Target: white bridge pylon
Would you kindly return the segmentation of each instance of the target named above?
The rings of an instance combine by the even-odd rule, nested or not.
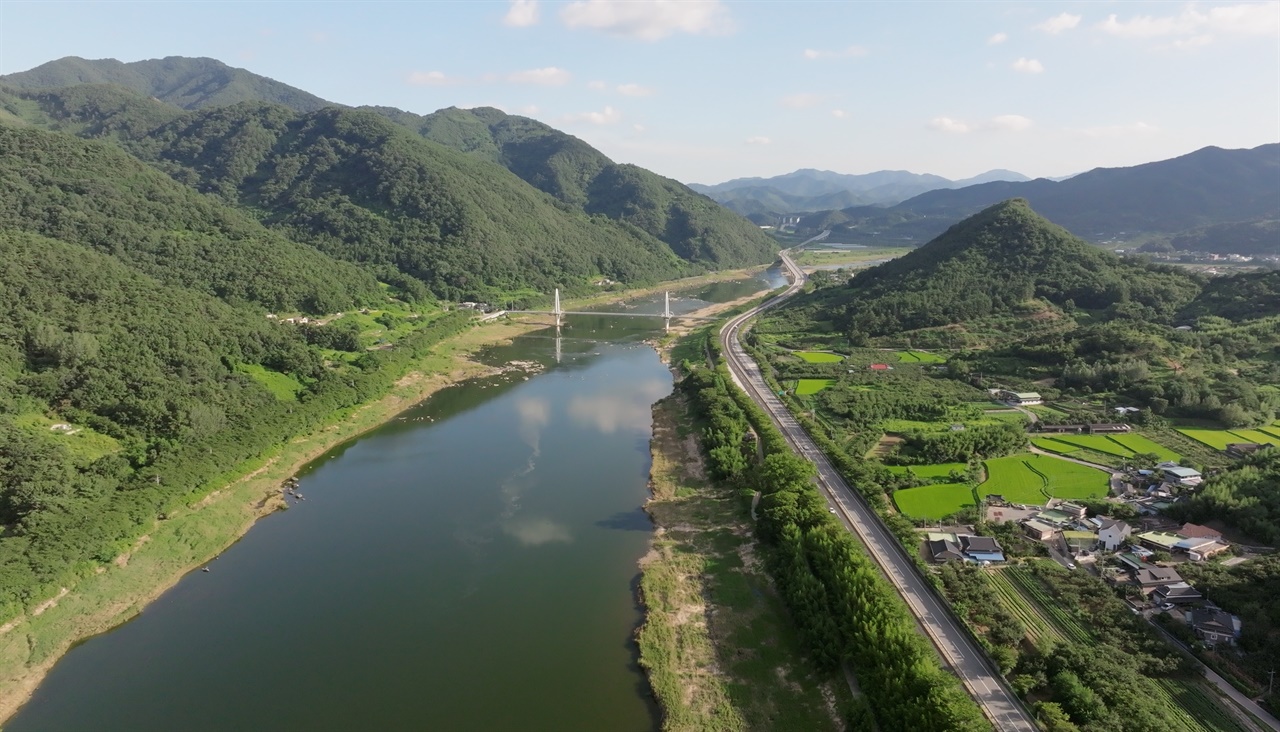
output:
[[[557,287],[554,292],[554,300],[553,313],[556,327],[558,328],[562,325],[563,311],[561,306],[560,291]]]

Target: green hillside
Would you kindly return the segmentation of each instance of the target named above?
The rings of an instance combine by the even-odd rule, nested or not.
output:
[[[299,310],[317,313],[332,312],[382,297],[373,276],[269,230],[253,218],[189,189],[113,146],[31,128],[19,128],[0,124],[0,230],[26,231],[106,252],[151,277],[230,300],[250,301],[272,310]]]
[[[250,102],[183,113],[115,86],[91,85],[65,89],[0,91],[0,104],[28,124],[91,137],[107,137],[184,184],[250,210],[269,227],[343,260],[359,263],[381,279],[409,291],[453,299],[528,300],[557,288],[585,293],[601,276],[633,285],[712,269],[768,262],[777,247],[752,224],[676,183],[631,166],[616,166],[584,143],[534,121],[489,110],[447,110],[428,119],[392,110],[327,109],[302,114],[278,105]],[[563,172],[596,158],[604,163],[588,190],[555,183],[572,178]],[[545,143],[567,146],[566,158],[547,148],[535,153],[513,140],[533,129]],[[421,138],[426,132],[441,137],[448,145]],[[506,165],[529,177],[523,182]]]
[[[113,59],[85,59],[72,56],[49,62],[23,72],[0,76],[0,84],[26,89],[64,87],[82,84],[114,84],[184,109],[227,105],[245,101],[264,101],[277,103],[298,111],[314,111],[333,104],[307,92],[210,58],[193,58],[177,56],[126,63]]]
[[[1023,199],[1013,199],[994,206],[954,226],[938,238],[904,256],[857,274],[846,287],[826,288],[785,307],[815,319],[832,321],[840,331],[853,334],[856,339],[965,322],[1024,309],[1034,300],[1060,307],[1102,311],[1113,309],[1141,310],[1147,316],[1166,318],[1193,299],[1201,287],[1194,278],[1174,270],[1123,259],[1091,245],[1037,215]]]

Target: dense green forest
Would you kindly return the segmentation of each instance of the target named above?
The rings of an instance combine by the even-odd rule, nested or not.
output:
[[[222,205],[178,183],[113,146],[29,128],[0,126],[0,230],[26,231],[86,246],[110,255],[155,278],[233,301],[254,302],[269,310],[328,313],[383,299],[373,276],[268,229],[251,216]]]
[[[247,102],[186,112],[113,85],[84,85],[65,88],[0,89],[0,110],[14,120],[84,136],[109,139],[185,184],[247,209],[269,226],[341,259],[358,263],[384,281],[450,299],[527,300],[556,287],[584,293],[602,276],[633,285],[714,269],[768,262],[777,246],[754,225],[678,183],[633,166],[618,165],[578,139],[537,122],[486,108],[468,111],[447,109],[425,118],[389,108],[350,109],[334,106],[302,113],[281,104]]]

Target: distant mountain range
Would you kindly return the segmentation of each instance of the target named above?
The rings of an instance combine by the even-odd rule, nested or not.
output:
[[[691,189],[707,195],[743,215],[796,213],[861,205],[891,205],[925,192],[945,188],[956,188],[994,181],[1026,181],[1030,179],[1022,174],[1006,170],[993,170],[971,178],[955,181],[936,175],[887,170],[864,174],[845,174],[813,169],[801,169],[794,172],[769,178],[740,178],[713,185],[690,184]]]
[[[1280,219],[1280,144],[1272,143],[1251,149],[1229,150],[1211,146],[1176,158],[1126,168],[1098,168],[1061,181],[1042,179],[1020,182],[989,182],[956,189],[940,189],[924,193],[889,207],[864,206],[813,212],[801,218],[800,233],[833,229],[833,235],[851,241],[875,241],[924,242],[940,234],[951,225],[995,203],[1015,197],[1026,199],[1041,215],[1092,242],[1119,242],[1189,232],[1180,241],[1204,240],[1203,229],[1231,223],[1264,222]],[[1247,239],[1268,236],[1275,228],[1249,223]],[[1265,242],[1247,244],[1255,252],[1268,246]]]

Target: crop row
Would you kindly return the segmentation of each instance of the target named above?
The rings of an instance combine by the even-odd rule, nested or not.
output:
[[[1205,689],[1196,683],[1167,678],[1158,679],[1157,688],[1161,691],[1165,706],[1176,713],[1183,721],[1187,729],[1193,732],[1246,732],[1235,719],[1228,714],[1219,703],[1209,696]]]
[[[1092,644],[1094,639],[1090,633],[1074,618],[1062,609],[1040,581],[1029,572],[1019,567],[1009,567],[1004,570],[1017,588],[1036,604],[1063,634],[1071,641],[1083,644]]]
[[[1033,642],[1038,643],[1046,637],[1060,642],[1065,641],[1065,637],[1049,620],[1045,618],[1029,600],[1023,596],[1001,571],[995,571],[988,575],[1001,602],[1023,622]]]

